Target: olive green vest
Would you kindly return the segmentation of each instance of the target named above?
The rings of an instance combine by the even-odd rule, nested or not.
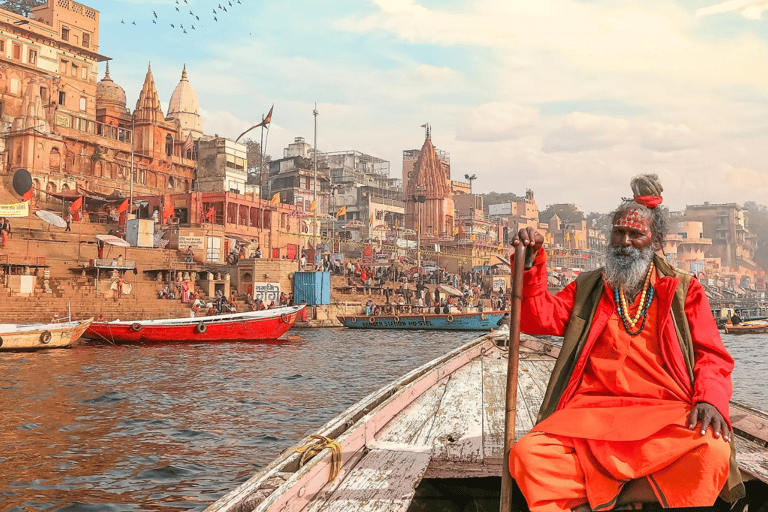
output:
[[[602,277],[602,269],[580,274],[577,279],[577,285],[573,309],[563,340],[562,347],[551,376],[537,419],[537,423],[554,413],[561,397],[565,391],[588,338],[593,320],[604,291],[604,285]],[[694,382],[694,357],[692,337],[685,313],[685,301],[692,276],[677,270],[660,257],[654,256],[654,264],[661,275],[680,279],[671,306],[673,322],[692,386]],[[727,483],[721,494],[722,499],[732,502],[746,495],[735,458],[735,443],[732,435],[730,442],[731,451],[730,458],[730,469]]]

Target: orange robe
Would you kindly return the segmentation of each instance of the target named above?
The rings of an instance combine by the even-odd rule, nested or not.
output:
[[[577,391],[568,403],[539,424],[513,447],[510,456],[510,471],[527,499],[532,512],[567,510],[587,502],[594,511],[612,509],[623,486],[631,480],[647,477],[660,503],[666,507],[686,507],[712,505],[727,479],[730,447],[722,438],[714,438],[710,429],[705,436],[687,428],[687,417],[693,405],[691,395],[678,385],[665,368],[659,345],[657,300],[653,299],[644,329],[638,336],[629,336],[615,310],[591,352]],[[631,309],[633,315],[638,306],[636,302]]]

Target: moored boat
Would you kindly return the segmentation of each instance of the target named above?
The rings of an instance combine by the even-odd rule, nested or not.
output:
[[[92,318],[86,320],[51,323],[47,324],[40,323],[28,324],[0,324],[0,351],[29,350],[60,348],[70,347],[82,336],[92,321]]]
[[[276,340],[292,327],[305,306],[290,306],[258,311],[197,317],[127,321],[93,322],[85,333],[85,337],[97,340],[103,340],[115,343],[153,343],[173,341],[198,342],[223,341],[259,341]]]
[[[724,325],[725,334],[745,334],[768,333],[768,321],[762,320],[752,320],[741,322],[735,325],[730,323]]]
[[[427,313],[423,314],[411,313],[406,313],[398,315],[362,316],[340,316],[336,317],[344,327],[359,329],[399,329],[422,330],[452,330],[475,331],[488,331],[498,328],[497,324],[505,312],[497,311],[485,312],[438,314]]]
[[[502,345],[508,334],[490,333],[432,361],[368,396],[283,453],[264,469],[207,508],[205,512],[359,510],[372,512],[498,510],[504,443],[504,422],[507,351]],[[746,481],[747,497],[729,510],[761,510],[768,496],[768,414],[731,402],[731,417],[737,448],[737,461]],[[515,438],[519,439],[533,427],[559,350],[559,345],[522,334],[519,363],[519,379]],[[513,496],[515,510],[528,510],[522,495],[516,490]],[[718,502],[726,511],[729,505]]]

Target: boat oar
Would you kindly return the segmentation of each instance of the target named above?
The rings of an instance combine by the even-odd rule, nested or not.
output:
[[[515,247],[513,274],[512,275],[509,335],[508,366],[507,373],[505,419],[505,433],[500,506],[500,512],[510,512],[512,508],[512,490],[513,484],[509,469],[509,455],[515,440],[516,406],[517,398],[518,369],[522,289],[526,247],[521,243]]]

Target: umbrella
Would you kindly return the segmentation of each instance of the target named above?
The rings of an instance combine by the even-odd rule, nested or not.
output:
[[[363,222],[359,220],[353,220],[349,222],[346,225],[347,228],[353,227],[360,227],[364,226]]]
[[[452,286],[444,284],[440,284],[439,286],[440,290],[446,293],[447,294],[457,296],[463,296],[463,292]]]
[[[404,235],[415,235],[416,233],[414,230],[410,229],[406,229],[402,230],[402,232]]]
[[[107,244],[116,246],[121,247],[130,247],[130,244],[125,240],[121,238],[111,235],[96,235],[97,239],[102,241]]]
[[[385,224],[381,224],[377,225],[372,229],[377,230],[387,230],[388,228],[389,227]]]
[[[37,216],[46,222],[54,226],[59,227],[66,227],[67,225],[66,221],[58,215],[52,212],[44,210],[39,210],[35,212]]]

